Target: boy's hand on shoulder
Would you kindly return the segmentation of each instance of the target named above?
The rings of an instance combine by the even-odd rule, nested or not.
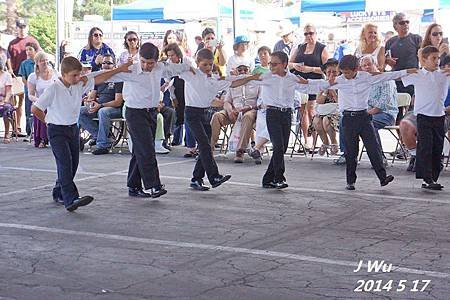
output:
[[[255,80],[260,81],[262,80],[261,75],[262,77],[262,73],[256,73],[256,74],[249,76],[250,80]]]
[[[446,76],[450,76],[450,68],[449,67],[441,69],[442,71]]]
[[[416,68],[410,68],[406,70],[407,72],[407,74],[414,74],[418,73],[418,69]]]
[[[88,84],[88,78],[86,76],[82,76],[81,78],[80,76],[80,81],[83,82],[83,87],[86,86],[87,82]]]

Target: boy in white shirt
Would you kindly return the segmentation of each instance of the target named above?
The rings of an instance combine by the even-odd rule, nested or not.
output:
[[[422,60],[421,60],[423,68],[416,74],[412,74],[402,78],[403,84],[407,86],[413,83],[415,92],[415,98],[414,113],[417,117],[417,137],[416,160],[416,179],[423,179],[422,188],[436,190],[441,190],[443,186],[437,183],[441,169],[441,157],[443,149],[445,130],[444,131],[445,111],[444,102],[446,98],[450,82],[450,71],[445,71],[439,70],[439,49],[433,46],[425,46],[421,52]]]
[[[261,75],[259,81],[255,81],[249,84],[254,85],[261,86],[260,97],[263,101],[266,107],[266,120],[268,132],[273,146],[273,153],[268,167],[263,177],[262,182],[263,188],[273,188],[282,189],[288,187],[284,174],[285,170],[284,155],[288,146],[290,133],[292,113],[294,105],[294,100],[295,90],[309,94],[319,92],[319,84],[313,81],[308,84],[308,81],[291,73],[287,70],[288,58],[287,54],[281,51],[276,51],[271,54],[271,58],[269,64],[271,71]]]
[[[208,118],[207,111],[216,95],[219,91],[245,84],[251,80],[258,79],[259,75],[255,75],[233,81],[220,80],[212,75],[212,71],[214,62],[214,56],[211,50],[204,48],[197,53],[196,60],[198,68],[193,75],[191,72],[184,72],[179,77],[185,81],[185,121],[193,134],[198,144],[199,156],[194,169],[190,187],[196,190],[205,191],[210,188],[204,184],[203,179],[206,173],[209,181],[214,189],[231,178],[231,175],[220,176],[217,165],[214,159],[210,144],[211,136],[211,126]]]
[[[113,75],[126,70],[130,64],[126,64],[116,69],[99,74],[94,78],[81,77],[82,65],[75,57],[65,57],[61,63],[61,77],[50,86],[45,91],[32,106],[32,112],[38,119],[47,124],[48,130],[48,135],[56,163],[58,177],[53,192],[53,197],[54,201],[60,203],[62,199],[67,210],[72,212],[81,206],[85,206],[92,202],[94,198],[91,196],[86,196],[80,197],[76,186],[73,180],[76,174],[79,160],[79,129],[77,123],[80,111],[82,95],[93,89],[95,85],[99,84],[106,80]]]
[[[159,56],[159,50],[153,43],[143,43],[139,50],[139,62],[130,67],[131,72],[118,74],[112,77],[109,81],[124,81],[123,96],[125,100],[125,117],[133,145],[132,150],[132,156],[130,161],[127,182],[128,194],[132,197],[156,198],[168,193],[163,184],[161,184],[155,152],[155,138],[157,123],[157,117],[160,100],[160,84],[161,78],[169,78],[177,75],[182,72],[192,69],[189,63],[177,64],[170,64],[158,62]],[[145,190],[141,187],[144,186]]]
[[[400,71],[372,74],[358,70],[358,59],[352,55],[346,55],[340,60],[339,67],[342,74],[337,77],[333,85],[325,84],[321,89],[338,89],[339,109],[343,116],[342,122],[344,130],[344,138],[346,150],[346,166],[347,190],[355,190],[357,159],[359,151],[359,137],[361,137],[366,148],[371,163],[376,174],[380,181],[381,187],[388,184],[395,178],[391,175],[386,175],[386,170],[383,164],[381,147],[376,139],[375,132],[371,121],[371,117],[368,113],[368,99],[372,84],[395,79],[405,76],[410,73],[416,73],[417,69],[409,69]]]

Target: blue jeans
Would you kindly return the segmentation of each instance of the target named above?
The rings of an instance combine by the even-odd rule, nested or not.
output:
[[[378,130],[383,128],[387,126],[390,126],[395,124],[395,118],[391,115],[384,112],[381,112],[376,114],[372,115],[372,122],[375,129],[375,135],[378,143],[379,143],[381,150],[382,148],[381,140],[380,138]]]
[[[106,148],[110,147],[110,143],[108,139],[109,134],[111,126],[111,119],[116,118],[122,118],[122,108],[105,107],[101,108],[95,113],[88,113],[89,107],[83,106],[80,110],[80,115],[79,120],[80,126],[89,132],[97,142],[97,148]],[[98,122],[93,120],[94,118],[98,118]]]

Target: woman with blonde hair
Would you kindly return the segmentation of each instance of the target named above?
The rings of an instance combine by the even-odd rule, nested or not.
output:
[[[28,88],[29,98],[31,102],[35,103],[44,92],[54,81],[58,80],[58,73],[54,69],[50,62],[48,54],[40,50],[35,56],[35,71],[29,75],[27,85],[28,83]],[[33,128],[34,130],[33,135],[34,143],[35,147],[41,148],[45,148],[48,144],[47,128],[45,123],[44,123],[37,118],[34,118],[33,123]]]
[[[443,31],[441,25],[437,24],[438,23],[434,23],[430,25],[429,25],[427,29],[423,40],[421,45],[421,49],[419,51],[419,55],[422,49],[427,46],[433,46],[439,49],[440,64],[442,67],[444,60],[444,58],[450,53],[449,50],[449,45],[443,41]],[[420,59],[420,54],[419,57]]]
[[[361,32],[359,45],[356,51],[355,55],[359,58],[366,55],[370,55],[373,57],[374,61],[377,66],[378,70],[383,71],[385,66],[385,49],[378,34],[378,26],[372,23],[368,23],[363,26]]]

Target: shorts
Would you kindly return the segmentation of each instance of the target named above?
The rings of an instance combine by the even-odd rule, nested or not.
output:
[[[408,121],[414,125],[416,129],[417,127],[417,117],[418,116],[414,115],[413,111],[410,111],[406,113],[402,120],[402,121],[404,120]]]

